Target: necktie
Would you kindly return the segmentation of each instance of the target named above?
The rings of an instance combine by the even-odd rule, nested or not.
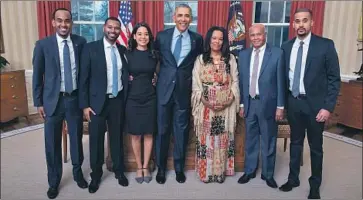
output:
[[[118,93],[118,77],[117,60],[115,51],[115,47],[113,46],[111,46],[111,53],[112,69],[112,75],[113,73],[112,80],[112,95],[116,97]]]
[[[177,63],[177,65],[179,60],[182,47],[182,37],[181,33],[178,37],[177,41],[176,42],[173,54],[175,59]]]
[[[73,86],[72,71],[71,67],[70,52],[69,47],[67,43],[67,40],[64,40],[63,55],[64,72],[64,76],[65,92],[67,93],[71,93],[73,90]]]
[[[302,62],[303,46],[304,42],[302,41],[300,41],[300,45],[298,50],[297,55],[296,63],[294,73],[292,89],[292,94],[295,98],[296,97],[299,95],[300,91],[300,82],[301,68]]]
[[[260,50],[256,48],[255,53],[253,66],[252,73],[251,82],[250,86],[249,91],[250,96],[253,98],[256,96],[256,91],[257,77],[258,73],[259,59],[259,54]]]

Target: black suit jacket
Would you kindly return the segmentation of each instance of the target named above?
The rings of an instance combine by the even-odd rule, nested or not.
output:
[[[303,80],[308,102],[314,114],[318,113],[320,109],[325,109],[331,112],[333,112],[340,89],[340,70],[338,56],[333,41],[329,39],[320,37],[312,34],[309,46],[304,75],[304,80]],[[291,50],[296,38],[294,38],[281,46],[285,54],[285,71],[287,81],[286,85],[288,90],[290,82],[289,78],[290,58]]]
[[[33,78],[32,82],[33,98],[34,106],[39,107],[43,106],[45,112],[47,116],[52,116],[57,106],[59,97],[61,80],[60,60],[59,55],[59,49],[56,37],[56,35],[52,35],[36,42],[33,54],[32,65],[33,63]],[[76,80],[79,88],[79,60],[81,52],[83,47],[86,42],[85,38],[80,36],[71,34],[70,37],[72,41],[74,52],[77,75]]]
[[[177,94],[178,99],[176,99],[182,109],[190,107],[191,92],[192,84],[192,72],[195,60],[198,55],[202,53],[203,45],[203,40],[202,36],[189,30],[188,31],[190,36],[191,46],[191,50],[179,66],[177,64],[171,50],[172,39],[174,28],[169,29],[165,30],[158,33],[156,38],[155,47],[161,54],[160,65],[160,71],[158,75],[157,90],[157,98],[160,104],[164,105],[168,103],[171,96],[174,90]]]
[[[96,114],[101,113],[105,103],[107,87],[107,65],[105,55],[104,47],[103,38],[102,39],[91,43],[87,43],[84,47],[81,58],[80,76],[79,93],[79,104],[81,109],[91,107]],[[117,44],[117,46],[122,62],[122,73],[121,80],[123,85],[124,99],[125,101],[127,97],[128,85],[128,65],[127,61],[125,57],[126,49],[124,46]]]

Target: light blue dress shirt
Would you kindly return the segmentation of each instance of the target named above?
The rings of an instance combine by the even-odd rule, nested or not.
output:
[[[185,32],[181,33],[180,33],[178,29],[175,26],[172,38],[172,42],[171,51],[173,53],[175,48],[176,42],[178,38],[179,35],[181,34],[183,35],[182,40],[182,47],[179,60],[177,62],[178,67],[182,62],[186,56],[187,56],[191,49],[191,43],[190,36],[187,29]]]

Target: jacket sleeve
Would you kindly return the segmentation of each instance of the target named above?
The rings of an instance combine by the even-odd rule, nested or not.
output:
[[[82,109],[89,107],[89,80],[91,65],[90,49],[90,45],[86,44],[85,44],[82,51],[81,56],[80,68],[79,77],[79,107]]]
[[[279,57],[277,65],[277,107],[284,107],[285,103],[285,98],[286,100],[285,94],[286,96],[285,75],[284,65],[285,61],[284,58],[284,54],[282,50],[280,50],[279,55]]]
[[[32,61],[33,67],[32,88],[34,107],[39,107],[43,106],[43,95],[44,83],[45,63],[44,52],[41,44],[40,41],[37,41],[34,48]]]

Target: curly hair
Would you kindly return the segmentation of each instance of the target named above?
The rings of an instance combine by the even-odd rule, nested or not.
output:
[[[212,26],[208,31],[205,38],[204,49],[203,56],[203,60],[204,64],[211,63],[213,62],[213,59],[211,57],[211,46],[210,48],[211,40],[212,36],[214,31],[218,31],[222,32],[223,36],[223,42],[221,50],[222,56],[223,59],[227,67],[228,65],[229,67],[230,54],[228,38],[228,35],[226,29],[222,27],[216,26]]]

